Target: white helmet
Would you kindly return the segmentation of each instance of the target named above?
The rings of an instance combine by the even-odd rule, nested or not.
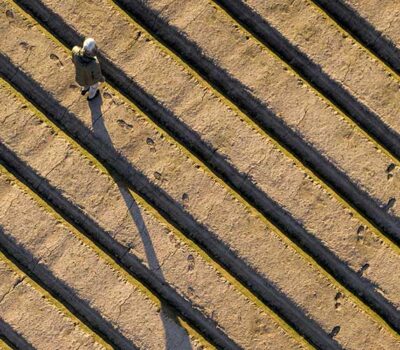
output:
[[[92,38],[86,38],[84,41],[83,45],[83,49],[85,54],[91,56],[95,56],[96,52],[96,43],[94,39]]]

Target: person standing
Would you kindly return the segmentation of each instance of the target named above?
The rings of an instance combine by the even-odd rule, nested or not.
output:
[[[83,43],[83,47],[74,46],[72,50],[72,60],[75,66],[75,80],[81,87],[81,94],[84,95],[89,92],[87,100],[90,101],[96,98],[99,94],[99,89],[100,83],[105,81],[101,69],[100,64],[96,56],[97,52],[97,46],[95,40],[91,38],[86,38]]]

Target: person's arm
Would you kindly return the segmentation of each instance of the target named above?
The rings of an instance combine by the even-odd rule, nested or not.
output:
[[[77,46],[74,46],[72,50],[72,60],[75,64],[75,59],[80,50],[81,49]]]
[[[96,81],[100,82],[104,82],[105,80],[104,76],[102,74],[101,68],[99,63],[97,59],[96,58],[96,63],[93,68],[92,73],[92,78]]]

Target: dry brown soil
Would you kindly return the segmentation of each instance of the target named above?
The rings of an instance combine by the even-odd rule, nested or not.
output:
[[[11,343],[19,341],[38,349],[98,349],[102,348],[177,349],[227,348],[238,349],[400,349],[399,324],[400,296],[400,249],[390,238],[344,197],[275,139],[195,70],[196,62],[187,62],[179,52],[174,53],[156,34],[147,32],[117,1],[38,1],[45,11],[28,13],[23,1],[4,0],[0,4],[0,54],[8,70],[0,68],[0,166],[0,334]],[[224,70],[313,148],[347,176],[358,191],[364,191],[396,221],[399,217],[400,166],[394,157],[287,65],[211,0],[147,0],[144,4],[210,58],[215,66]],[[377,60],[308,1],[269,1],[249,0],[245,2],[353,96],[375,112],[392,129],[400,132],[400,92],[398,78],[389,75],[383,63]],[[68,38],[70,30],[96,39],[106,66],[110,60],[116,69],[107,71],[100,98],[88,103],[75,82]],[[141,90],[155,102],[157,112],[171,115],[174,134],[148,110],[142,110],[129,92]],[[362,14],[389,36],[396,35],[373,17],[375,3],[369,0]],[[259,197],[246,195],[245,187],[273,202],[271,212],[263,212],[258,205]],[[195,153],[180,124],[203,145],[200,154]],[[47,29],[44,12],[50,10],[52,23],[62,30]],[[302,241],[291,234],[293,228],[311,238]],[[128,263],[134,261],[144,268],[138,275]],[[117,85],[122,79],[130,79],[131,85]],[[277,216],[286,218],[283,223],[273,221]],[[395,23],[392,11],[384,12]],[[9,333],[1,329],[3,321]]]
[[[400,48],[400,6],[399,2],[390,0],[374,1],[376,0],[345,0],[346,3],[363,17],[369,21],[382,35],[386,37],[398,48]]]

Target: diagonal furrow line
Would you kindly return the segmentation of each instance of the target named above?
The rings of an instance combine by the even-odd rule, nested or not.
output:
[[[346,174],[337,168],[327,159],[323,156],[312,146],[306,142],[294,131],[275,115],[260,101],[249,92],[240,82],[233,78],[225,71],[214,63],[210,58],[206,57],[198,46],[185,37],[176,29],[166,23],[160,18],[157,22],[156,29],[150,26],[154,18],[159,15],[138,1],[113,0],[118,4],[154,37],[170,50],[187,63],[226,98],[246,114],[268,134],[287,150],[322,181],[340,196],[352,207],[376,226],[390,239],[396,244],[400,246],[400,227],[398,219],[383,210],[373,198],[350,180]],[[123,77],[116,75],[119,71],[103,56],[103,63],[112,70],[113,75],[107,77],[130,97],[131,101],[135,99],[133,87],[121,82]],[[199,145],[193,141],[184,143],[203,160],[208,163],[213,160],[203,155]],[[222,172],[220,164],[214,161],[210,166],[216,171]],[[50,25],[54,33],[60,33],[53,21]],[[138,105],[143,104],[143,96],[139,97]],[[36,15],[41,16],[37,11],[33,11]],[[18,2],[26,3],[26,0],[20,0]],[[240,187],[236,190],[240,193],[242,189]],[[172,126],[177,129],[177,122]],[[179,138],[184,139],[182,133]],[[169,126],[168,122],[163,125]]]
[[[34,319],[26,318],[27,314],[19,315],[18,320],[11,318],[12,322],[8,322],[0,317],[0,349],[5,350],[15,349],[28,350],[36,348],[30,342],[39,340],[34,336],[47,338],[52,331],[51,329],[48,333],[44,334],[38,330],[41,325],[35,325],[33,322],[37,321],[44,314],[50,316],[51,321],[56,322],[54,326],[57,330],[59,320],[69,320],[70,324],[75,326],[83,332],[84,337],[93,337],[96,343],[104,349],[111,349],[111,345],[107,343],[89,328],[83,324],[81,320],[74,315],[61,303],[55,297],[51,295],[37,283],[27,275],[14,259],[5,255],[3,247],[0,245],[0,262],[2,266],[2,277],[4,272],[3,268],[5,267],[13,274],[17,276],[12,285],[10,291],[14,291],[16,287],[23,282],[24,285],[17,295],[14,295],[13,302],[18,308],[19,302],[15,303],[15,298],[20,301],[19,296],[22,296],[27,302],[19,312],[27,312],[27,310],[34,312]],[[49,315],[48,305],[52,308],[59,318],[54,318],[54,314]],[[34,335],[23,332],[32,327],[35,329]],[[39,298],[43,301],[38,308],[36,303]],[[65,334],[62,338],[69,339]],[[31,293],[36,293],[36,298]],[[9,314],[4,318],[9,318]],[[21,326],[20,322],[25,323]],[[2,231],[0,227],[0,235]],[[9,280],[6,276],[5,280]],[[80,343],[79,347],[83,346]]]
[[[164,110],[153,100],[142,91],[122,72],[104,57],[101,57],[105,74],[110,82],[137,104],[154,120],[164,128],[193,153],[207,163],[218,176],[222,177],[225,182],[236,190],[248,201],[265,216],[284,231],[293,240],[312,256],[333,276],[368,304],[390,324],[395,329],[399,328],[399,318],[395,309],[382,295],[375,291],[372,285],[342,262],[316,239],[310,235],[294,220],[261,191],[208,146],[202,142],[199,136]],[[79,35],[66,25],[60,17],[41,5],[26,5],[24,0],[16,2],[22,3],[43,23],[65,43],[70,46],[81,39]]]
[[[22,161],[16,157],[14,153],[6,146],[0,143],[0,162],[4,162],[7,169],[15,176],[50,205],[54,210],[97,245],[103,251],[117,263],[122,269],[144,284],[156,295],[169,305],[190,324],[211,341],[220,348],[233,349],[239,349],[239,347],[220,330],[212,321],[208,319],[199,311],[193,308],[191,303],[175,292],[173,288],[161,280],[134,256],[130,254],[126,254],[126,247],[117,242],[91,219],[61,194],[42,177],[38,175],[27,165]]]
[[[64,307],[86,327],[91,331],[110,347],[114,349],[129,349],[136,350],[137,348],[126,339],[95,311],[91,309],[85,301],[81,300],[77,297],[60,281],[53,276],[45,267],[41,266],[33,271],[30,262],[32,258],[26,250],[7,238],[0,229],[0,252],[6,256],[15,266],[37,284],[40,288],[44,290],[54,299]],[[21,347],[21,349],[31,349],[26,347]]]
[[[0,334],[0,349],[3,350],[16,350],[16,347],[11,347],[11,344],[9,340],[4,336]]]
[[[48,117],[81,145],[85,149],[98,159],[107,169],[109,173],[115,174],[118,178],[124,179],[129,186],[159,212],[165,219],[182,232],[207,252],[210,257],[228,270],[240,281],[245,285],[261,300],[307,339],[320,348],[329,349],[338,349],[336,341],[330,338],[315,322],[311,320],[295,305],[289,299],[261,277],[251,268],[238,258],[221,242],[210,232],[187,213],[165,192],[151,183],[148,179],[131,166],[123,157],[110,147],[104,144],[83,125],[80,121],[45,92],[42,88],[20,71],[10,83]],[[0,74],[4,75],[5,79],[14,75],[17,68],[12,65],[6,57],[0,55]],[[121,251],[123,255],[125,248]]]
[[[54,277],[51,272],[42,265],[38,266],[35,264],[33,268],[31,263],[33,259],[29,252],[20,246],[15,242],[8,239],[0,228],[0,251],[21,271],[59,302],[70,312],[76,317],[87,327],[115,349],[136,349],[125,337],[116,330],[84,301],[80,299],[72,292],[69,289],[63,282]],[[1,167],[4,160],[0,159]]]
[[[14,349],[19,350],[34,350],[31,344],[30,344],[13,329],[10,325],[6,323],[0,318],[0,349],[3,349],[2,344],[3,339],[5,344],[4,350]]]
[[[278,31],[274,28],[260,15],[253,10],[246,4],[243,1],[213,0],[218,4],[235,20],[242,25],[262,43],[276,54],[282,60],[289,65],[303,78],[329,101],[350,118],[372,137],[373,142],[377,143],[382,146],[394,157],[400,161],[400,135],[380,120],[379,116],[377,115],[357,99],[340,84],[336,82],[325,73],[318,64],[315,63],[302,52],[294,46]],[[317,0],[313,2],[326,2],[323,0]],[[335,2],[329,1],[332,6]]]
[[[300,335],[296,332],[267,306],[260,301],[255,295],[236,279],[225,269],[214,260],[192,240],[187,237],[180,231],[173,227],[160,215],[142,198],[138,196],[121,181],[117,178],[114,179],[120,189],[124,188],[124,191],[129,192],[130,199],[126,200],[127,207],[131,210],[136,211],[139,203],[155,216],[159,222],[168,227],[171,232],[178,238],[180,242],[184,242],[196,252],[216,270],[219,276],[223,276],[225,281],[228,281],[240,293],[253,303],[255,308],[259,308],[274,318],[279,325],[297,339],[306,348],[310,347]],[[97,160],[57,126],[51,120],[41,113],[21,95],[3,80],[3,83],[18,96],[21,102],[28,105],[32,110],[37,118],[49,127],[60,137],[67,141],[82,158],[88,159],[94,167],[104,175],[111,177],[110,173]],[[163,264],[177,253],[181,254],[182,247],[176,246],[168,255],[158,262],[152,264],[151,268],[154,272],[164,265]],[[205,304],[188,298],[192,302],[192,306],[203,311]],[[118,231],[124,223],[120,223],[113,231],[113,237],[115,241],[119,241],[118,237]],[[119,258],[123,260],[125,254],[132,254],[131,248],[131,244],[124,245],[125,249],[125,253]],[[144,222],[135,222],[140,231],[147,231]],[[86,210],[76,202],[71,199],[70,195],[67,195],[71,203],[83,210]],[[188,328],[182,319],[178,319],[179,323],[183,324],[184,328]],[[229,334],[231,333],[221,323],[221,327]],[[214,309],[209,317],[214,318]],[[46,178],[45,172],[40,177]],[[102,229],[109,234],[109,230]],[[58,185],[53,185],[58,189]],[[0,86],[2,80],[0,77]],[[199,335],[195,334],[196,338]]]
[[[400,75],[400,50],[390,40],[385,37],[377,30],[371,24],[348,5],[341,0],[332,1],[328,0],[310,0],[327,14],[333,20],[346,31],[373,55],[385,65],[395,72],[395,74]]]

